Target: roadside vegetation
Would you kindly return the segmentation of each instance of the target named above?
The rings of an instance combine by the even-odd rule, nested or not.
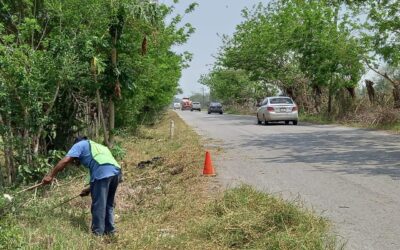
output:
[[[329,223],[306,209],[244,186],[221,192],[210,180],[201,176],[204,151],[199,137],[173,113],[165,113],[166,108],[180,90],[178,84],[182,72],[191,58],[191,53],[176,53],[174,48],[185,43],[195,30],[189,23],[182,23],[183,16],[195,10],[197,3],[188,3],[184,13],[173,16],[174,7],[150,0],[87,0],[83,5],[81,0],[29,0],[21,1],[3,0],[0,4],[0,249],[11,249],[300,249],[335,249],[338,243],[329,232]],[[279,89],[296,100],[303,112],[311,117],[367,119],[368,124],[383,126],[397,124],[400,101],[398,33],[395,23],[399,7],[397,1],[273,1],[268,7],[259,4],[252,10],[243,10],[244,21],[231,38],[225,37],[214,70],[199,80],[211,89],[211,99],[223,100],[234,113],[253,109],[260,98],[277,93]],[[53,185],[19,193],[23,188],[38,182],[66,152],[76,135],[85,135],[108,146],[121,163],[124,175],[117,197],[116,222],[119,231],[115,237],[95,237],[90,234],[90,198],[77,197],[83,186],[85,172],[77,167],[69,167]],[[359,90],[357,85],[366,70],[366,66],[383,78],[366,80],[366,87]],[[175,120],[175,138],[169,139],[170,120]],[[367,13],[368,21],[364,24],[351,17]],[[198,98],[204,103],[206,97],[203,92]],[[374,115],[362,116],[372,110]]]
[[[116,209],[116,221],[118,232],[116,236],[99,238],[90,235],[90,198],[77,198],[63,204],[60,204],[79,193],[83,184],[82,170],[72,167],[68,168],[69,173],[64,173],[53,186],[15,195],[12,204],[0,197],[0,233],[0,249],[7,249],[335,249],[336,241],[329,231],[329,222],[296,205],[257,191],[247,186],[240,186],[221,193],[208,178],[201,176],[204,152],[199,136],[186,125],[174,112],[170,113],[152,127],[141,127],[135,137],[123,131],[116,137],[116,141],[120,142],[124,179],[119,188]],[[169,121],[174,119],[176,130],[174,139],[169,139]]]
[[[146,0],[88,0],[83,3],[79,0],[54,1],[50,0],[31,0],[23,1],[5,0],[0,2],[0,147],[3,157],[0,162],[0,188],[6,186],[14,186],[39,180],[67,150],[75,135],[86,135],[112,148],[116,145],[114,138],[117,132],[122,129],[133,131],[140,125],[153,123],[169,104],[173,97],[179,90],[178,84],[182,70],[190,59],[190,53],[179,54],[173,51],[173,47],[185,43],[194,30],[190,24],[182,23],[182,15],[189,14],[197,5],[188,3],[186,12],[176,16],[172,15],[173,7]]]
[[[290,1],[272,1],[267,5],[260,4],[242,11],[244,21],[237,26],[234,35],[223,37],[223,45],[220,49],[213,69],[207,74],[202,76],[198,81],[210,88],[211,100],[221,100],[228,109],[243,113],[254,113],[257,105],[264,97],[280,94],[287,95],[293,98],[299,107],[304,119],[310,120],[338,122],[376,128],[398,128],[400,121],[400,35],[398,31],[399,1],[375,1],[371,0],[355,1],[330,0],[322,1],[288,0]]]

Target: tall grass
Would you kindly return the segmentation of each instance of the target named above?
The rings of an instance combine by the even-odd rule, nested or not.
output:
[[[0,218],[0,248],[9,249],[233,249],[327,249],[334,248],[334,238],[330,236],[328,222],[299,207],[269,195],[255,191],[247,185],[221,193],[210,188],[210,179],[201,176],[204,153],[200,139],[175,113],[171,112],[161,121],[152,127],[142,128],[137,136],[127,134],[120,137],[121,145],[126,152],[122,165],[124,177],[118,191],[116,211],[116,224],[118,232],[115,237],[95,237],[90,234],[90,198],[77,198],[60,206],[58,205],[79,193],[84,183],[84,177],[79,173],[59,180],[58,184],[16,197],[15,210]],[[141,161],[150,159],[159,155],[163,160],[139,170],[136,165]],[[174,140],[169,139],[169,120],[175,120],[176,131]]]

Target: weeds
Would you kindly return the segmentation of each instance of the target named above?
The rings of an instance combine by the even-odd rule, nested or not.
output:
[[[22,238],[21,233],[22,230],[17,226],[17,223],[16,218],[8,215],[6,216],[1,216],[0,219],[0,249],[18,249],[24,247]]]
[[[333,117],[326,114],[301,114],[299,120],[301,121],[314,123],[319,124],[333,124],[335,123],[343,125],[364,128],[370,128],[375,129],[386,130],[391,131],[396,133],[400,133],[400,114],[398,110],[393,109],[389,108],[384,108],[378,106],[374,108],[373,112],[371,112],[372,107],[366,108],[360,108],[354,112],[349,112],[340,116]]]
[[[142,128],[136,136],[125,135],[120,145],[122,151],[126,152],[122,165],[124,180],[119,187],[115,214],[118,233],[115,237],[95,237],[90,234],[90,198],[76,198],[60,206],[56,205],[78,194],[83,186],[84,180],[80,172],[75,173],[75,177],[67,176],[52,187],[43,187],[36,193],[25,193],[17,199],[21,209],[0,219],[2,232],[0,246],[6,249],[193,249],[228,249],[232,248],[265,249],[328,249],[334,247],[334,239],[328,235],[329,226],[326,221],[281,200],[256,191],[246,186],[230,190],[223,194],[215,193],[210,194],[209,179],[201,176],[203,160],[203,149],[200,143],[200,138],[174,113],[169,113],[162,121],[149,128]],[[169,122],[172,118],[175,122],[176,134],[174,141],[169,139]],[[149,162],[139,168],[140,162]]]

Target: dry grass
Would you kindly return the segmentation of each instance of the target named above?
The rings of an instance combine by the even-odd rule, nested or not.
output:
[[[37,249],[229,249],[233,248],[264,249],[334,249],[335,241],[327,234],[329,226],[326,221],[281,200],[255,191],[248,187],[242,187],[222,193],[210,193],[210,179],[201,176],[204,153],[199,137],[172,111],[163,121],[150,128],[143,128],[138,136],[124,136],[119,138],[127,152],[123,162],[124,180],[119,187],[116,210],[116,223],[118,230],[117,237],[94,237],[89,233],[90,217],[90,198],[77,198],[60,207],[54,208],[57,204],[77,194],[82,187],[83,178],[65,178],[60,183],[35,195],[31,193],[17,197],[17,203],[22,205],[21,210],[0,219],[0,226],[6,226],[8,234],[13,236],[13,240],[6,241],[11,237],[0,238],[7,240],[0,243],[4,248]],[[142,169],[137,168],[137,164],[141,161],[149,160],[159,155],[163,160],[147,165]],[[174,140],[168,140],[170,119],[175,120],[176,136]]]
[[[355,124],[359,124],[366,127],[373,127],[388,126],[393,125],[400,122],[400,111],[389,107],[373,106],[363,106],[358,108],[354,112],[350,112],[340,119],[342,121],[351,123]]]
[[[138,136],[126,136],[118,138],[127,152],[122,164],[123,168],[124,181],[120,185],[117,197],[116,216],[116,222],[118,230],[118,236],[112,239],[92,237],[89,232],[90,218],[90,198],[78,198],[54,209],[58,204],[79,193],[83,186],[83,178],[69,178],[62,180],[59,184],[35,194],[31,193],[24,194],[16,198],[15,204],[21,204],[20,212],[8,215],[10,220],[16,221],[22,238],[21,243],[24,249],[143,249],[160,249],[166,244],[174,248],[179,247],[178,243],[173,241],[175,235],[184,233],[187,227],[187,221],[196,214],[201,214],[207,201],[204,197],[206,184],[206,180],[201,175],[203,156],[203,150],[199,138],[176,114],[171,112],[167,116],[165,120],[150,128],[142,128]],[[152,159],[157,156],[163,157],[159,164],[151,164],[143,169],[137,168],[137,164],[141,161]],[[174,120],[176,129],[174,141],[169,139],[169,120]]]
[[[333,115],[321,114],[314,115],[301,113],[300,117],[300,121],[310,122],[314,123],[323,124],[330,124],[335,123],[348,126],[363,128],[369,128],[374,129],[385,130],[396,133],[400,133],[400,110],[389,107],[385,107],[374,105],[365,105],[363,101],[358,104],[354,105],[353,109],[343,113]]]

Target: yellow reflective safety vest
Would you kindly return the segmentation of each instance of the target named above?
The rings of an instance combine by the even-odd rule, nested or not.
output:
[[[121,169],[121,167],[117,161],[115,159],[109,149],[105,146],[89,140],[90,151],[93,159],[100,165],[110,164],[113,165],[118,168]]]

